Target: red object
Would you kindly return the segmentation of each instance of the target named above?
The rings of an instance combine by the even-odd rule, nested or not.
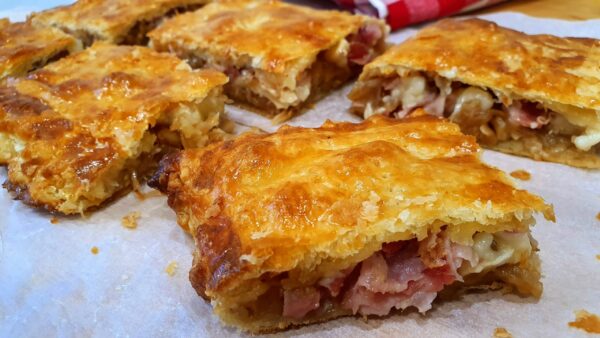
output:
[[[469,11],[481,8],[505,1],[507,0],[333,0],[342,8],[355,12],[378,17],[386,20],[393,30],[413,24]]]

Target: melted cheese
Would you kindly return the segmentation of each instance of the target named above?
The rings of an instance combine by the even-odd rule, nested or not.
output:
[[[499,232],[494,234],[486,233],[478,233],[473,238],[474,243],[472,247],[478,259],[474,260],[478,262],[474,267],[469,263],[465,263],[459,270],[462,276],[474,273],[479,273],[483,271],[490,270],[496,267],[507,264],[516,264],[530,256],[532,249],[530,238],[528,233],[517,233]]]
[[[589,151],[591,148],[600,143],[600,130],[589,129],[582,135],[573,137],[572,140],[576,147],[584,151]]]

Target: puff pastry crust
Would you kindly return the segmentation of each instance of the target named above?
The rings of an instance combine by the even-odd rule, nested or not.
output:
[[[253,107],[260,112],[272,115],[283,113],[290,114],[344,83],[359,72],[362,65],[383,51],[388,30],[384,22],[372,18],[335,11],[324,11],[273,1],[240,0],[212,3],[194,12],[184,14],[169,20],[149,34],[151,47],[159,51],[172,52],[189,62],[194,67],[204,67],[215,68],[228,74],[230,81],[225,89],[228,96],[240,104]]]
[[[427,116],[416,117],[400,121],[380,116],[375,116],[359,124],[326,122],[321,128],[307,129],[284,126],[275,134],[246,134],[234,140],[212,144],[204,149],[184,151],[165,157],[150,184],[168,194],[169,204],[176,212],[179,225],[194,236],[196,247],[190,279],[198,293],[213,304],[215,311],[225,322],[253,332],[271,331],[352,314],[387,314],[385,310],[363,304],[353,295],[364,271],[389,263],[399,252],[409,255],[414,263],[428,274],[441,271],[449,259],[440,243],[451,245],[489,247],[495,235],[499,244],[507,233],[517,236],[528,249],[501,264],[497,262],[479,271],[469,269],[470,265],[453,263],[467,284],[485,279],[504,282],[522,293],[537,296],[541,293],[539,266],[528,233],[535,212],[542,212],[549,220],[554,218],[552,208],[540,198],[514,187],[505,174],[480,162],[479,148],[472,137],[463,135],[455,124]],[[425,311],[435,296],[430,290],[427,301],[413,299],[416,303],[395,303],[398,309],[413,305]],[[446,284],[456,280],[446,274]],[[386,271],[379,275],[379,281],[386,279]],[[427,271],[424,265],[438,267]],[[481,253],[479,263],[486,261]],[[480,243],[484,236],[488,244]]]
[[[548,35],[529,35],[501,27],[493,23],[478,19],[460,20],[447,19],[425,28],[414,37],[392,48],[365,68],[349,97],[354,101],[353,111],[366,116],[377,113],[400,117],[407,116],[415,107],[423,107],[432,114],[448,117],[462,126],[464,132],[477,136],[479,142],[487,147],[509,153],[586,168],[600,168],[600,75],[597,66],[600,61],[600,41],[582,38],[564,38]]]
[[[161,54],[144,47],[121,47],[97,42],[92,47],[62,59],[22,78],[13,80],[0,89],[0,163],[8,163],[8,180],[5,187],[26,203],[66,214],[80,213],[90,208],[98,206],[112,196],[130,188],[135,175],[139,178],[153,168],[154,158],[164,147],[201,146],[224,135],[219,128],[224,102],[221,86],[228,80],[224,74],[213,71],[194,71],[184,62],[168,54]]]
[[[172,16],[178,13],[199,8],[210,0],[84,0],[80,0],[71,5],[61,6],[41,12],[33,14],[30,18],[35,25],[57,27],[79,38],[87,46],[98,40],[114,43],[133,44],[146,44],[146,33],[155,27],[166,17]]]
[[[0,19],[0,80],[10,76],[13,77],[22,76],[35,69],[40,68],[51,61],[67,55],[81,48],[79,41],[57,29],[51,28],[44,29],[34,27],[30,23],[26,22],[11,23],[8,19]]]

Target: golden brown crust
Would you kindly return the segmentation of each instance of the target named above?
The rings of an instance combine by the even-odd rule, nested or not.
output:
[[[525,231],[533,221],[532,213],[538,211],[553,219],[552,209],[539,198],[514,187],[503,173],[479,162],[479,148],[472,137],[462,135],[455,124],[424,116],[401,121],[376,116],[359,124],[328,122],[318,129],[283,127],[275,134],[243,135],[234,140],[211,145],[202,150],[186,150],[165,160],[152,184],[169,195],[169,205],[177,212],[179,224],[194,235],[197,249],[190,277],[195,288],[201,295],[214,301],[216,311],[228,321],[233,321],[229,305],[242,304],[266,291],[262,280],[279,273],[288,272],[300,281],[306,281],[328,269],[340,270],[357,263],[381,248],[382,243],[425,237],[445,224],[450,237],[454,241],[468,244],[475,232]]]
[[[150,29],[154,25],[154,21],[161,18],[171,11],[177,9],[182,11],[191,8],[198,8],[211,0],[156,0],[152,1],[146,0],[79,0],[73,4],[59,7],[33,14],[30,19],[37,26],[51,26],[60,28],[85,40],[87,45],[97,39],[113,43],[120,43],[126,40],[129,34],[133,34],[132,30],[136,25],[144,22],[150,24]],[[135,32],[143,37],[146,32]]]
[[[412,72],[419,72],[468,85],[491,90],[503,101],[523,100],[540,103],[544,107],[563,116],[573,125],[583,128],[588,139],[600,139],[600,74],[597,70],[597,65],[600,61],[600,40],[580,38],[564,38],[548,35],[530,35],[498,26],[494,23],[478,19],[459,20],[445,19],[422,30],[416,36],[394,47],[365,67],[357,84],[349,96],[353,101],[361,101],[365,93],[362,89],[370,79],[396,75],[404,76]],[[579,151],[573,145],[570,150],[561,154],[552,154],[552,146],[542,151],[546,154],[536,155],[537,149],[516,149],[520,141],[509,141],[491,148],[516,154],[583,167],[598,168],[600,164],[596,150]]]
[[[170,55],[160,54],[145,47],[120,47],[98,43],[87,50],[74,54],[33,73],[26,78],[12,80],[8,87],[0,88],[0,156],[0,162],[9,163],[9,182],[6,186],[27,202],[65,213],[77,213],[101,203],[120,190],[128,188],[131,183],[130,174],[136,171],[141,174],[151,167],[157,128],[170,127],[174,132],[181,131],[182,144],[204,141],[200,134],[212,132],[199,127],[195,118],[212,120],[211,127],[218,127],[218,119],[204,114],[219,114],[218,101],[222,108],[223,100],[220,96],[220,88],[227,80],[223,74],[212,71],[193,71],[185,63]],[[216,110],[202,113],[199,108],[212,98],[216,99]],[[186,128],[198,127],[190,133]]]
[[[338,87],[357,73],[346,66],[337,66],[332,62],[324,69],[320,69],[310,76],[313,83],[311,97],[295,99],[304,96],[295,88],[300,86],[301,73],[313,67],[319,55],[332,48],[368,24],[375,25],[381,32],[374,42],[378,54],[383,51],[387,28],[384,22],[372,18],[335,11],[317,10],[276,1],[241,0],[212,3],[197,11],[181,15],[167,21],[149,34],[150,44],[155,50],[172,52],[198,67],[203,66],[216,68],[222,71],[241,73],[249,72],[255,77],[237,86],[232,78],[227,91],[228,96],[243,103],[252,104],[272,114],[285,110],[298,108],[305,101],[314,100],[332,88]],[[333,79],[318,78],[318,74],[334,73]],[[260,85],[269,89],[258,95],[259,90],[254,88]]]
[[[51,28],[36,28],[27,22],[11,23],[6,19],[0,20],[0,80],[10,76],[22,76],[30,71],[41,67],[54,58],[58,58],[65,55],[80,49],[80,45],[79,41],[57,29]]]
[[[321,11],[271,0],[263,1],[242,0],[214,3],[194,12],[184,14],[169,20],[148,35],[155,45],[187,46],[188,49],[201,51],[217,58],[226,58],[231,54],[244,63],[248,63],[243,58],[254,59],[252,67],[279,73],[287,72],[295,63],[302,62],[303,69],[312,62],[318,53],[331,47],[350,34],[357,31],[366,21],[380,22],[364,16],[356,16],[338,11]]]

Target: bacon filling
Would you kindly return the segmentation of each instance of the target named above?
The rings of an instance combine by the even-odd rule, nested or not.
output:
[[[530,238],[527,233],[500,233],[496,236],[485,234],[475,236],[476,242],[473,247],[461,245],[450,241],[443,231],[437,235],[420,242],[414,240],[389,243],[384,244],[381,250],[375,253],[354,267],[340,271],[332,276],[320,280],[317,285],[284,291],[283,315],[288,318],[301,319],[314,310],[318,309],[323,299],[333,299],[343,308],[355,314],[368,315],[386,315],[393,309],[403,309],[415,306],[421,313],[429,310],[439,291],[456,281],[464,281],[461,276],[508,263],[515,263],[531,254]]]
[[[429,76],[419,73],[414,73],[402,77],[374,79],[368,85],[370,94],[364,96],[368,101],[355,101],[352,108],[362,112],[365,119],[374,114],[383,114],[399,118],[407,117],[418,108],[422,108],[429,114],[447,118],[460,125],[464,132],[477,136],[483,144],[494,145],[498,142],[529,136],[539,130],[550,142],[556,145],[561,137],[579,149],[587,151],[600,142],[600,137],[593,133],[586,138],[587,134],[583,128],[573,125],[561,115],[536,103],[523,100],[512,100],[499,93],[493,93],[487,90],[454,82],[435,76]]]

